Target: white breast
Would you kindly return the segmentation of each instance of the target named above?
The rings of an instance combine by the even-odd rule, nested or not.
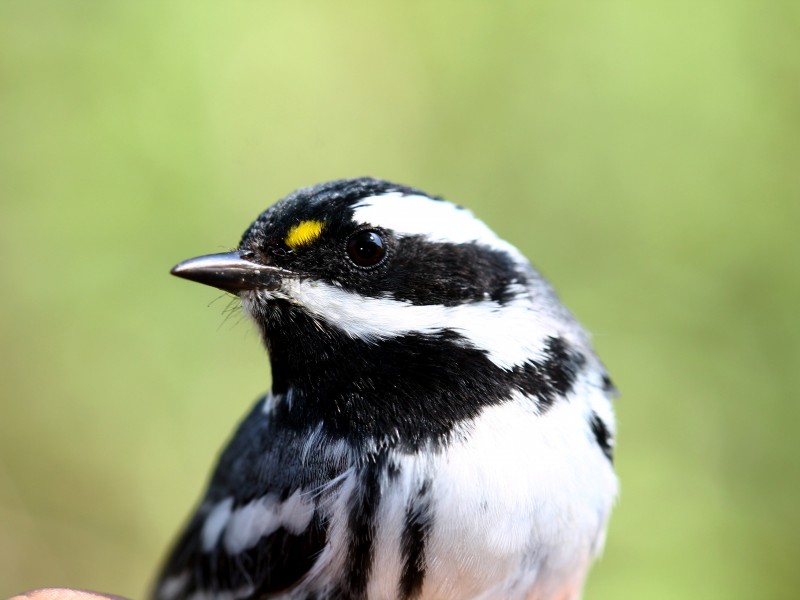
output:
[[[602,547],[606,523],[617,491],[617,482],[610,464],[592,437],[585,414],[588,410],[587,394],[602,395],[594,388],[578,385],[568,401],[557,402],[545,415],[536,414],[531,400],[520,396],[512,402],[486,409],[471,427],[465,438],[426,460],[407,456],[401,459],[402,474],[387,495],[380,515],[379,542],[370,589],[370,598],[392,598],[396,593],[401,564],[398,542],[409,497],[422,477],[431,477],[432,526],[426,549],[427,565],[422,598],[527,598],[548,599],[570,587],[578,592],[591,560]]]
[[[506,599],[566,600],[577,598],[590,563],[602,547],[607,521],[618,489],[612,466],[596,442],[588,423],[592,409],[609,402],[599,388],[580,378],[567,398],[557,401],[547,412],[538,415],[535,401],[520,394],[505,404],[486,408],[478,418],[462,428],[453,442],[441,450],[411,454],[394,453],[392,459],[399,467],[399,475],[383,478],[381,499],[377,515],[373,562],[367,592],[370,599],[396,599],[403,563],[401,541],[409,505],[426,479],[430,482],[429,500],[432,512],[425,552],[426,570],[420,599]],[[359,485],[357,469],[344,472],[328,502],[329,544],[297,593],[322,588],[347,568],[347,527],[349,499]]]

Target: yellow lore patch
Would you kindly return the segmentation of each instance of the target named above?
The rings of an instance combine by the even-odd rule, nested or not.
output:
[[[324,222],[313,220],[302,221],[291,228],[288,233],[284,241],[290,249],[295,250],[301,247],[306,246],[314,242],[320,236],[324,226]]]

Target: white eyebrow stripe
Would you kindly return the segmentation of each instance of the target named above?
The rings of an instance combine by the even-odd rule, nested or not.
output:
[[[354,204],[354,220],[390,230],[399,236],[421,235],[433,242],[460,244],[465,243],[476,243],[511,254],[518,261],[521,257],[519,251],[513,246],[500,238],[486,225],[472,214],[469,210],[441,200],[436,200],[423,195],[405,195],[398,191],[365,198]]]
[[[462,336],[475,348],[486,351],[489,359],[502,368],[508,369],[532,359],[542,358],[547,337],[561,329],[560,324],[550,316],[535,310],[523,288],[518,289],[519,296],[506,304],[489,301],[474,302],[455,306],[433,305],[419,305],[386,297],[380,298],[368,297],[322,282],[305,279],[285,281],[287,295],[312,315],[352,337],[369,341],[376,341],[413,333],[427,334],[450,330]]]

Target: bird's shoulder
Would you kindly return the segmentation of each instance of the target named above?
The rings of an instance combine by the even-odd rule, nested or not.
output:
[[[321,439],[321,430],[311,426],[305,431],[288,430],[276,422],[275,405],[279,400],[269,394],[259,400],[240,425],[221,456],[209,483],[206,494],[175,545],[158,581],[154,595],[158,600],[216,596],[230,592],[235,597],[261,597],[290,589],[310,571],[327,540],[327,522],[323,509],[348,470],[347,453]]]

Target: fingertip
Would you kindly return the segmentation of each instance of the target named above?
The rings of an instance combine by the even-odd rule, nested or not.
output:
[[[127,600],[120,596],[100,593],[83,590],[79,590],[64,588],[43,588],[23,593],[12,597],[8,600]]]

